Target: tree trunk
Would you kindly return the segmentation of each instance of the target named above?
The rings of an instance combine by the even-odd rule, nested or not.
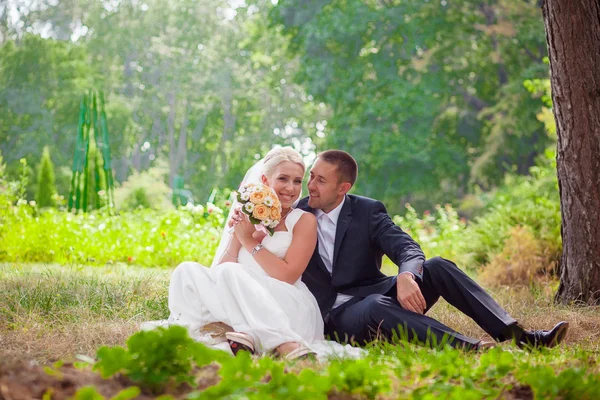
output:
[[[561,203],[563,253],[561,259],[561,281],[556,300],[565,303],[574,301],[595,304],[600,302],[600,12],[599,0],[544,0],[543,12],[550,58],[552,97],[558,137],[557,156],[558,179]]]

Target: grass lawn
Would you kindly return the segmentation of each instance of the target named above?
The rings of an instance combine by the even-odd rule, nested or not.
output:
[[[213,388],[200,392],[206,396],[236,398],[438,398],[600,398],[600,308],[556,306],[552,302],[552,288],[500,288],[493,292],[494,297],[526,328],[549,328],[562,319],[570,322],[570,331],[563,345],[551,350],[528,352],[515,348],[510,342],[483,354],[468,354],[454,350],[432,350],[414,346],[374,346],[364,360],[337,360],[323,366],[309,362],[285,366],[285,380],[276,379],[279,370],[284,371],[283,363],[274,360],[268,367],[256,360],[242,368],[264,368],[255,374],[249,372],[242,385],[215,364],[196,369],[196,385],[164,389],[175,398],[184,398],[197,389]],[[76,368],[72,363],[78,355],[94,358],[100,346],[124,345],[128,337],[136,332],[141,321],[167,318],[168,270],[126,266],[92,267],[79,266],[0,264],[0,399],[41,398],[42,393],[51,393],[51,398],[68,398],[85,385],[95,385],[100,393],[108,397],[133,384],[124,377],[103,380],[89,368]],[[486,335],[478,326],[441,300],[428,314],[467,335],[485,339]],[[56,364],[54,370],[42,367],[63,359],[67,364]],[[151,398],[153,394],[143,388],[138,398]]]

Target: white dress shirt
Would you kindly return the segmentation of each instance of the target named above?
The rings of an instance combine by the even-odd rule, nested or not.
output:
[[[340,204],[334,209],[328,213],[325,213],[319,209],[314,211],[318,222],[318,245],[319,253],[329,273],[332,274],[335,240],[338,219],[345,201],[345,197]],[[352,298],[354,296],[338,293],[336,300],[332,308],[333,309],[343,304]]]

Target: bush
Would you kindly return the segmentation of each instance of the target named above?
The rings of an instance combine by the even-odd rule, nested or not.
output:
[[[54,166],[51,159],[49,149],[46,145],[44,148],[38,172],[37,189],[36,200],[39,207],[55,207],[55,196],[57,192],[56,190],[55,181]]]
[[[517,226],[528,227],[534,238],[540,242],[540,246],[550,253],[548,257],[554,260],[561,251],[560,220],[560,202],[558,192],[558,185],[554,167],[550,164],[545,166],[531,168],[531,176],[508,176],[504,184],[489,202],[484,213],[468,226],[462,239],[462,245],[459,251],[468,259],[470,264],[479,265],[488,263],[494,256],[502,251],[505,241],[510,235],[511,229]]]
[[[139,208],[152,208],[152,205],[145,188],[143,187],[138,187],[133,190],[124,201],[122,205],[122,209],[129,210],[133,210]]]
[[[509,232],[509,237],[505,242],[502,251],[494,256],[489,264],[487,264],[480,275],[481,280],[490,286],[511,285],[509,286],[522,285],[530,286],[542,278],[549,276],[556,264],[554,249],[549,249],[544,247],[543,242],[537,239],[529,227],[515,226]]]
[[[111,347],[101,347],[97,352],[98,362],[94,365],[94,369],[98,370],[105,379],[120,372],[129,377],[132,381],[140,384],[156,392],[170,382],[178,384],[185,382],[192,385],[196,379],[192,368],[206,365],[214,361],[227,359],[227,354],[218,350],[210,349],[190,338],[185,327],[172,326],[168,329],[160,328],[150,331],[142,331],[134,334],[127,341],[127,349],[119,346]]]
[[[146,171],[140,172],[135,171],[120,187],[115,189],[115,205],[117,210],[128,211],[134,210],[140,207],[166,211],[174,208],[170,200],[171,190],[164,181],[165,176],[168,171],[167,166],[162,163],[156,163],[158,165]]]

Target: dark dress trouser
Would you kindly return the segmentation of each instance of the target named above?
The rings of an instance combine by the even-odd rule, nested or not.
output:
[[[351,338],[357,343],[362,344],[374,339],[378,334],[390,340],[395,333],[400,337],[434,346],[444,341],[454,347],[472,348],[480,340],[467,337],[434,319],[402,308],[396,297],[396,285],[386,294],[372,294],[365,298],[353,298],[349,302],[331,310],[326,318],[325,333],[333,339],[344,342]],[[436,303],[440,296],[452,305],[474,320],[480,327],[498,341],[509,340],[523,332],[515,320],[480,286],[463,272],[453,262],[437,257],[424,262],[423,279],[418,283],[427,304],[426,312]]]

